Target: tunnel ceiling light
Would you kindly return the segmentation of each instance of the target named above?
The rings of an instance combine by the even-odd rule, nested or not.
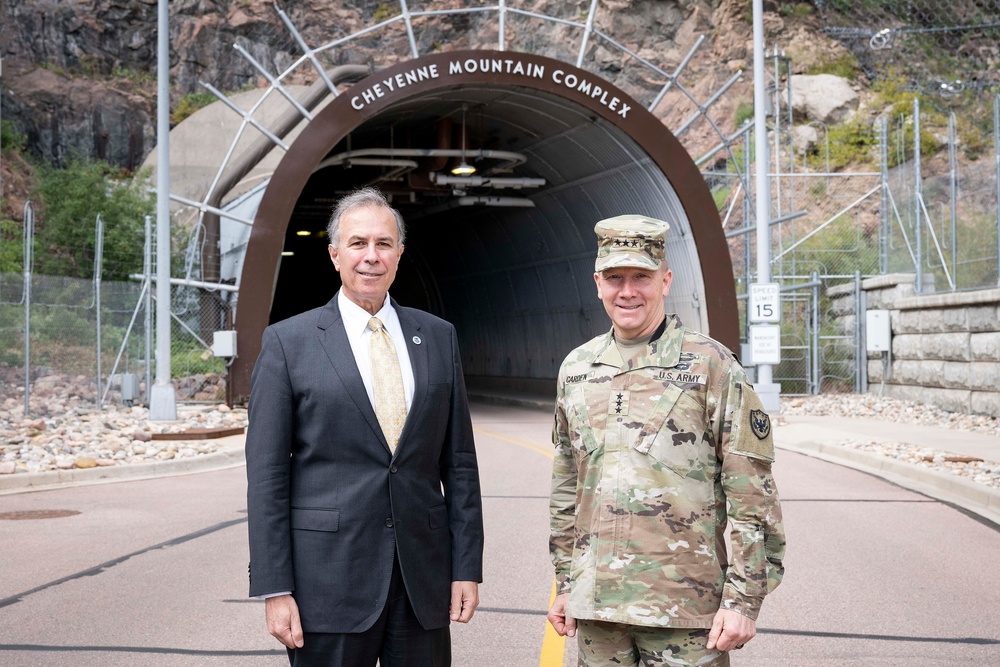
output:
[[[294,256],[294,252],[292,251],[282,251],[281,254],[282,257],[289,257]]]
[[[462,128],[461,132],[462,140],[462,159],[459,165],[450,170],[452,174],[458,176],[468,176],[473,174],[477,171],[474,166],[468,164],[465,160],[465,153],[466,147],[465,143],[466,131],[466,115],[467,105],[463,103],[462,110]]]
[[[299,230],[295,233],[299,236],[306,237],[304,236],[309,236],[313,233],[312,232],[308,230]]]

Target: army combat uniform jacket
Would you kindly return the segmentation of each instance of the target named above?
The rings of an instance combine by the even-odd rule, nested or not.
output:
[[[723,606],[756,620],[763,598],[780,583],[785,543],[779,501],[771,470],[773,451],[770,421],[739,363],[723,345],[685,327],[669,316],[641,353],[624,363],[610,331],[571,352],[560,368],[553,438],[555,446],[551,501],[551,548],[559,593],[570,592],[568,616],[642,626],[710,628],[715,613]],[[728,559],[724,538],[728,519],[731,523],[732,559]]]

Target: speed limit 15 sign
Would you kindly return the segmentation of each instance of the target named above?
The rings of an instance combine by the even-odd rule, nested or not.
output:
[[[751,323],[778,323],[780,319],[780,291],[778,283],[754,283],[749,285],[748,317]]]

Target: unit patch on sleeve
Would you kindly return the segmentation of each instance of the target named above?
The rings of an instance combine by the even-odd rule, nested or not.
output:
[[[750,422],[751,430],[757,438],[763,440],[770,434],[770,425],[769,416],[761,410],[753,409],[750,413]]]
[[[773,436],[770,419],[763,407],[758,396],[749,384],[742,384],[740,394],[740,408],[738,414],[738,420],[734,419],[733,430],[735,441],[731,448],[731,452],[770,462],[774,460]]]

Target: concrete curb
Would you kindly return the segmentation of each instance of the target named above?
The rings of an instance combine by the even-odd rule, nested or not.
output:
[[[147,479],[212,471],[245,465],[244,435],[219,438],[224,448],[214,453],[188,458],[82,469],[74,469],[29,473],[17,473],[9,475],[0,475],[0,495],[5,495],[75,486]]]
[[[963,479],[954,475],[868,452],[822,442],[800,442],[792,444],[775,442],[777,448],[810,456],[879,476],[897,485],[958,506],[1000,526],[1000,490],[995,490],[990,487]]]

